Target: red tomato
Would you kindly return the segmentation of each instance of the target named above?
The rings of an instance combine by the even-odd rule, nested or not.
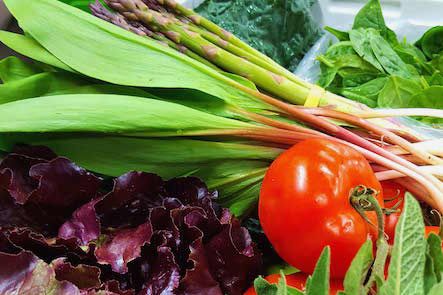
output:
[[[301,273],[294,274],[285,276],[287,285],[298,289],[304,292],[305,288],[305,285],[308,275]],[[330,285],[330,295],[336,295],[338,292],[343,290],[343,286],[341,280],[331,280]],[[281,277],[279,274],[273,274],[266,277],[265,278],[268,282],[273,283],[278,283]],[[247,290],[243,295],[257,295],[253,286]]]
[[[377,180],[369,164],[363,156],[352,148],[325,139],[309,139],[296,145],[279,156],[272,164],[266,173],[260,194],[259,207],[259,217],[265,233],[277,252],[285,261],[306,273],[312,273],[316,263],[324,247],[329,245],[331,249],[331,278],[343,278],[353,258],[363,243],[369,238],[375,239],[377,235],[376,228],[365,221],[349,202],[350,193],[355,188],[362,185],[381,193],[376,196],[379,203],[383,202],[380,184]],[[367,216],[373,224],[377,224],[375,212],[367,212]]]
[[[388,243],[392,245],[394,243],[395,229],[401,214],[404,204],[404,200],[403,202],[404,196],[406,191],[404,187],[392,181],[385,181],[381,182],[383,194],[385,200],[384,202],[385,208],[391,208],[397,205],[400,200],[401,202],[398,208],[400,212],[391,213],[385,217],[385,232],[388,237]]]

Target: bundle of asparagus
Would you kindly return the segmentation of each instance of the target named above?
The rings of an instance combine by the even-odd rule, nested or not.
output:
[[[20,36],[4,32],[0,33],[0,41],[27,56],[51,66],[48,72],[37,74],[19,82],[30,85],[32,96],[16,91],[13,97],[0,98],[0,149],[10,150],[10,141],[48,145],[59,153],[68,156],[86,168],[106,175],[117,175],[121,171],[137,169],[155,172],[166,178],[187,175],[203,176],[212,189],[220,189],[227,200],[226,205],[240,206],[239,201],[245,201],[240,210],[233,210],[238,214],[244,213],[257,197],[261,180],[268,165],[281,151],[306,138],[325,138],[345,144],[358,150],[371,162],[380,180],[397,179],[419,198],[443,212],[443,186],[440,180],[443,175],[443,141],[422,138],[403,126],[392,124],[388,119],[370,120],[366,119],[405,114],[404,110],[380,112],[332,94],[301,80],[265,56],[214,24],[172,1],[150,0],[107,0],[110,11],[98,1],[90,6],[93,14],[113,24],[106,23],[79,10],[54,0],[6,0],[6,4],[28,34]],[[57,79],[57,89],[48,88],[40,93],[35,93],[35,79]],[[408,110],[408,115],[428,115],[429,110]],[[11,141],[4,133],[13,133]],[[441,111],[434,110],[434,115],[441,116]]]

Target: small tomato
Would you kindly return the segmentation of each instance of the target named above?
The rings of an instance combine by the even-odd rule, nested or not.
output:
[[[377,192],[375,197],[379,204],[384,203],[380,184],[366,159],[357,151],[345,145],[323,139],[309,139],[294,146],[280,155],[272,164],[266,174],[261,188],[259,204],[259,217],[265,233],[278,254],[288,263],[306,273],[312,273],[322,250],[329,245],[331,250],[331,278],[343,278],[352,260],[364,242],[369,238],[376,239],[377,235],[377,221],[375,212],[365,212],[370,224],[355,210],[350,201],[350,196],[356,187],[363,186]]]

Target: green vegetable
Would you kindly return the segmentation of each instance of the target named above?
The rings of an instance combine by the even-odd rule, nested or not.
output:
[[[373,252],[372,243],[369,239],[361,248],[357,254],[352,262],[348,271],[347,272],[343,282],[345,294],[363,294],[364,289],[364,284],[373,261],[373,257],[372,250]]]
[[[442,26],[430,29],[415,45],[405,42],[398,42],[394,33],[385,24],[379,0],[370,0],[355,17],[353,29],[348,32],[350,42],[345,37],[345,33],[327,28],[334,35],[339,34],[341,42],[331,45],[326,54],[319,57],[321,72],[318,83],[330,91],[371,107],[390,108],[441,108],[440,101],[440,90],[434,87],[443,86],[443,57],[441,37],[443,36]],[[432,124],[436,127],[440,127],[442,119],[424,118],[416,118],[423,122]],[[350,46],[358,56],[351,51]],[[433,86],[431,90],[426,89]]]
[[[409,193],[406,197],[404,209],[396,228],[395,239],[389,270],[387,281],[381,286],[380,295],[420,294],[424,294],[424,272],[426,256],[426,241],[424,237],[424,224],[420,206]]]
[[[286,285],[286,281],[283,272],[279,281],[278,284],[271,284],[261,277],[258,277],[254,282],[254,287],[257,294],[258,295],[303,295],[304,293],[295,288],[290,287]]]
[[[306,284],[306,290],[305,295],[329,295],[329,280],[330,276],[329,275],[330,253],[330,247],[325,247],[325,248],[320,256],[316,265],[316,268],[313,273],[312,276],[308,277]]]
[[[429,255],[432,260],[433,264],[433,269],[438,282],[442,282],[443,262],[443,254],[441,248],[442,242],[440,237],[432,233],[431,233],[428,238],[427,240],[428,244]]]
[[[236,0],[232,1],[218,0],[207,0],[196,8],[196,12],[214,22],[225,29],[231,32],[258,50],[264,53],[283,66],[290,70],[294,70],[300,60],[313,44],[320,36],[320,29],[317,23],[313,18],[311,12],[311,7],[315,1],[309,0],[298,0],[256,1],[252,0],[244,1]]]
[[[419,46],[420,46],[427,57],[432,59],[435,54],[439,54],[442,53],[443,49],[443,26],[437,26],[430,29],[426,32],[424,34],[420,40],[418,42]]]

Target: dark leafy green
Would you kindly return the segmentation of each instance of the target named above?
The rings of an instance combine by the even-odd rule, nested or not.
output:
[[[439,87],[443,86],[443,26],[435,27],[426,32],[416,44],[411,44],[404,41],[399,43],[394,32],[387,27],[384,20],[379,0],[370,0],[359,12],[356,16],[352,30],[344,32],[326,28],[341,41],[330,46],[325,54],[318,57],[320,62],[321,74],[317,83],[333,92],[375,108],[432,108],[441,109],[441,91]],[[416,119],[440,128],[443,120],[436,118],[421,117]]]
[[[232,1],[222,0],[207,0],[202,4],[196,8],[196,12],[216,23],[245,41],[255,48],[264,53],[283,66],[291,70],[295,68],[300,60],[307,51],[319,37],[321,33],[318,23],[314,20],[311,12],[311,8],[315,1],[311,0],[277,0],[273,1],[269,0],[258,1],[250,0],[236,0]]]

